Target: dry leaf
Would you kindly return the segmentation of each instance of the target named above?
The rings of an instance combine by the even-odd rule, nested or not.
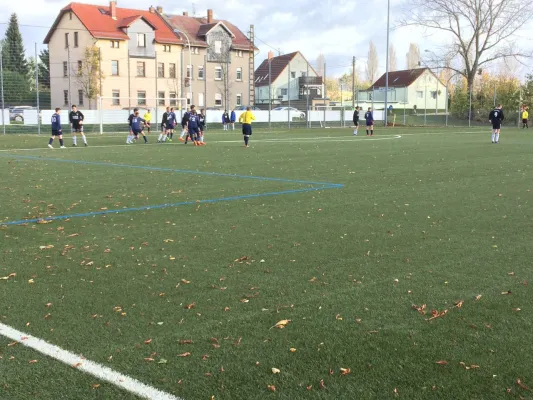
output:
[[[350,374],[351,372],[350,368],[340,368],[340,373],[341,371],[340,375],[342,376]]]
[[[448,310],[446,309],[438,313],[437,309],[432,311],[432,316],[431,318],[427,318],[426,321],[430,321],[435,319],[438,318],[445,316],[448,312]]]
[[[154,360],[154,358],[150,357],[144,358],[144,360],[148,362],[153,362]]]
[[[292,321],[290,320],[282,320],[278,322],[271,328],[277,328],[282,329],[288,324]]]
[[[151,337],[150,339],[145,340],[144,343],[146,344],[150,344],[152,341]]]
[[[460,300],[455,303],[455,307],[460,308],[461,308],[464,302],[464,300]]]
[[[93,384],[92,387],[93,389],[97,389],[102,385],[98,384]]]
[[[519,308],[514,308],[513,307],[512,311],[518,312],[522,310]]]
[[[54,248],[54,245],[45,245],[43,246],[39,246],[39,249],[43,250],[48,249]]]
[[[295,348],[290,348],[289,351],[293,353],[297,351],[297,349]]]
[[[312,385],[310,385],[305,388],[309,391],[312,390]]]
[[[509,289],[507,292],[503,292],[500,294],[505,295],[510,295],[511,293],[511,292]]]
[[[280,370],[276,368],[272,368],[271,370],[273,374],[279,374],[281,371]]]
[[[52,306],[52,303],[46,303],[45,306],[46,307],[48,308]]]
[[[413,304],[411,308],[417,311],[422,315],[425,315],[426,313],[426,304],[419,306]]]
[[[71,366],[74,368],[77,368],[81,366],[83,364],[79,362],[80,363],[77,363]]]
[[[8,343],[8,345],[6,346],[10,347],[14,346],[18,344],[18,342],[14,341],[15,342]]]
[[[343,319],[340,314],[337,314],[335,318],[337,320],[343,320]]]
[[[249,301],[249,299],[241,299],[240,302],[243,303],[248,303]]]
[[[196,303],[194,302],[190,304],[189,304],[184,307],[186,309],[191,309],[195,307],[196,305]]]
[[[182,345],[189,344],[193,344],[193,341],[189,339],[183,339],[179,341],[179,344]]]
[[[38,362],[38,360],[31,360],[30,359],[29,364],[34,364]]]
[[[520,379],[518,378],[516,381],[516,382],[522,389],[527,390],[531,390],[529,387],[522,383]]]
[[[476,301],[480,300],[482,296],[483,295],[476,295],[475,298]]]
[[[34,284],[34,279],[29,279],[28,282],[30,284]]]
[[[448,363],[448,362],[444,360],[439,360],[441,361],[436,361],[436,364],[443,365],[447,365]]]
[[[269,385],[268,384],[267,389],[272,392],[276,392],[276,387],[273,385]]]
[[[506,275],[511,276],[515,276],[515,272],[510,272]]]
[[[329,374],[330,376],[334,374],[334,370],[333,369],[329,369]]]
[[[181,279],[181,282],[185,284],[190,284],[191,282],[185,279]]]
[[[323,389],[325,388],[324,381],[322,378],[319,383],[319,387],[322,389]]]
[[[67,236],[68,238],[75,237],[79,236],[81,234],[77,233],[75,233]]]
[[[184,353],[178,354],[178,357],[186,357],[191,356],[191,353],[190,352],[186,352]]]

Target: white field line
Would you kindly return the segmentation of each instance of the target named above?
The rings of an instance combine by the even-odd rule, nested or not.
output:
[[[110,383],[142,398],[156,400],[182,400],[180,398],[144,384],[132,378],[117,372],[107,367],[86,359],[48,343],[41,339],[25,334],[0,322],[0,334],[25,346],[33,349],[45,355],[55,359],[93,376],[99,379]]]
[[[351,142],[385,140],[400,139],[403,135],[390,135],[378,137],[367,137],[362,134],[361,138],[354,138],[353,136],[345,137],[325,137],[303,138],[273,138],[252,140],[251,143],[303,143],[312,141],[316,141],[321,143],[326,142]],[[84,146],[72,147],[67,147],[68,150],[79,150],[83,149],[87,150],[93,148],[133,147],[139,147],[133,144],[129,145],[125,144],[101,145],[90,145],[86,148]],[[36,151],[40,150],[45,151],[54,151],[44,147],[42,148],[23,148],[1,149],[0,152],[32,151]],[[229,143],[243,143],[243,140],[207,140],[207,144],[216,143],[220,144]],[[184,144],[181,142],[173,142],[171,143],[167,143],[159,144],[160,146],[177,145]],[[151,141],[149,145],[159,145]],[[54,150],[61,151],[57,146]],[[138,146],[144,145],[141,141]],[[193,147],[192,143],[190,146]]]

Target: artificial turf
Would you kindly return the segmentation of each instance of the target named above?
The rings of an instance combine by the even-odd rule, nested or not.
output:
[[[186,400],[205,399],[378,399],[398,397],[413,399],[462,399],[533,398],[526,385],[533,387],[533,297],[528,282],[533,281],[531,240],[533,229],[531,151],[533,140],[526,131],[509,129],[502,133],[500,145],[492,145],[486,129],[378,129],[374,138],[352,137],[350,129],[255,131],[250,149],[243,148],[238,133],[210,132],[207,147],[196,148],[179,143],[124,146],[123,136],[89,136],[90,147],[49,150],[46,136],[7,136],[0,138],[0,223],[65,215],[67,219],[0,227],[0,277],[17,274],[0,282],[0,322],[40,338]],[[0,336],[0,399],[129,399],[135,396],[44,356]],[[158,209],[141,208],[148,205],[187,203]],[[280,320],[291,320],[283,329],[273,327]],[[307,182],[334,183],[338,186],[315,186]],[[433,310],[448,312],[430,320]],[[75,215],[121,210],[104,215]],[[212,172],[225,175],[206,175],[186,171]],[[412,308],[426,305],[426,315]],[[279,180],[250,179],[246,177],[283,178]]]

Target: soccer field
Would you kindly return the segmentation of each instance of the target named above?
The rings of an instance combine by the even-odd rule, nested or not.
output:
[[[0,399],[162,399],[413,399],[533,399],[533,292],[532,246],[533,222],[533,138],[527,130],[505,129],[498,145],[490,143],[490,129],[378,128],[374,137],[352,137],[350,129],[255,131],[249,148],[244,148],[239,132],[206,132],[207,147],[195,147],[177,142],[156,145],[154,133],[147,144],[125,145],[125,136],[89,136],[89,148],[46,149],[48,135],[0,136]],[[66,147],[73,142],[66,134]]]

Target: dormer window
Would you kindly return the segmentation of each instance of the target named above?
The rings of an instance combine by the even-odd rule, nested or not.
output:
[[[138,33],[137,36],[137,47],[146,47],[146,35],[142,33]]]

